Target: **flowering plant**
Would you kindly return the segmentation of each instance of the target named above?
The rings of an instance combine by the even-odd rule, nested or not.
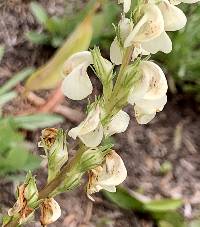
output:
[[[112,149],[113,145],[106,142],[109,137],[117,133],[123,132],[127,129],[130,119],[129,115],[123,110],[128,104],[132,104],[136,119],[139,124],[147,124],[155,117],[156,113],[162,111],[167,101],[166,95],[168,87],[166,78],[161,68],[156,64],[150,60],[150,55],[161,51],[168,54],[172,49],[172,43],[167,33],[169,31],[175,31],[184,27],[187,21],[185,14],[176,6],[181,2],[177,0],[146,1],[138,0],[128,19],[127,14],[130,10],[131,6],[131,0],[121,0],[118,2],[123,4],[123,11],[119,24],[115,26],[116,36],[110,47],[110,61],[102,57],[100,50],[96,47],[92,50],[77,53],[68,58],[64,65],[62,73],[65,78],[62,83],[62,90],[65,96],[73,100],[81,100],[92,94],[93,86],[87,72],[88,67],[92,68],[95,74],[101,82],[103,90],[102,95],[95,97],[95,101],[87,105],[87,117],[76,127],[71,129],[67,134],[61,129],[44,129],[42,133],[40,145],[45,150],[45,157],[48,161],[48,177],[47,184],[42,190],[38,191],[34,177],[29,173],[23,185],[19,186],[17,202],[8,212],[8,216],[4,217],[4,226],[15,226],[26,223],[33,217],[34,213],[37,208],[41,208],[41,224],[44,226],[56,221],[61,215],[61,211],[59,205],[53,198],[58,194],[75,188],[81,183],[81,179],[84,174],[88,174],[88,180],[86,191],[88,197],[93,200],[92,194],[98,192],[103,189],[112,192],[116,192],[116,186],[120,184],[126,179],[127,173],[124,163],[120,156]],[[67,135],[77,141],[77,147],[75,156],[69,161],[68,156]],[[185,3],[193,3],[196,1],[190,0],[184,0]],[[114,69],[120,64],[119,70]]]

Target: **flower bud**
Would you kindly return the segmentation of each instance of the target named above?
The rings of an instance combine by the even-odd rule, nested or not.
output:
[[[54,222],[61,216],[61,210],[59,204],[52,198],[46,198],[41,205],[41,216],[40,220],[42,225],[45,226]]]
[[[20,218],[19,222],[20,224],[24,223],[30,218],[33,216],[34,208],[38,200],[38,192],[34,177],[31,176],[33,175],[29,172],[26,177],[25,183],[18,187],[18,197],[16,202],[12,208],[8,210],[8,215],[10,216],[14,216],[20,214]]]
[[[47,158],[48,158],[48,182],[52,180],[58,173],[62,167],[68,159],[68,155],[66,137],[66,133],[64,133],[62,129],[47,128],[42,131],[42,136],[41,138],[42,140],[40,144],[45,150]]]
[[[93,168],[94,168],[102,163],[104,159],[106,154],[109,152],[112,145],[105,145],[107,146],[98,147],[100,148],[89,149],[83,153],[83,154],[80,161],[80,167],[79,167],[82,172],[84,172]]]

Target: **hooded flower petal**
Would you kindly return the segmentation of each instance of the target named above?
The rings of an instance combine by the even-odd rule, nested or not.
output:
[[[70,134],[68,135],[74,139],[75,139],[80,135],[85,135],[93,131],[99,126],[100,120],[100,109],[98,105],[97,107],[93,108],[89,113],[84,121],[80,123],[80,125],[70,130],[68,134]]]
[[[86,146],[90,147],[94,147],[98,146],[101,142],[103,137],[103,129],[102,125],[100,121],[100,109],[98,105],[97,107],[91,110],[88,115],[86,119],[78,126],[74,128],[69,131],[68,135],[74,139],[76,139],[78,136]]]
[[[92,62],[92,57],[90,52],[88,51],[84,51],[75,54],[70,57],[65,63],[63,71],[64,76],[66,76],[64,80],[63,81],[62,86],[61,88],[64,94],[64,95],[73,100],[81,100],[85,98],[92,93],[92,88],[93,90],[92,84],[88,76],[87,72],[87,68]]]
[[[87,69],[86,65],[83,63],[75,68],[69,75],[65,77],[62,84],[62,88],[61,88],[64,94],[64,95],[73,100],[81,100],[85,98],[89,95],[91,94],[93,89],[92,84],[86,71]]]
[[[118,65],[122,64],[122,58],[123,54],[121,49],[120,44],[116,36],[115,38],[111,45],[110,50],[110,58],[112,62],[116,65]]]
[[[134,85],[130,93],[128,98],[128,102],[133,105],[137,99],[138,100],[139,100],[143,98],[149,100],[158,99],[166,94],[168,87],[166,78],[162,70],[159,66],[154,63],[150,61],[142,61],[140,65],[140,71],[141,75],[139,79]]]
[[[148,114],[144,113],[142,109],[135,105],[134,107],[135,115],[136,119],[139,124],[146,124],[150,122],[156,115],[156,112],[151,114]]]
[[[164,25],[165,31],[174,31],[179,30],[185,26],[187,21],[187,19],[185,15],[182,10],[181,10],[177,7],[171,4],[170,3],[168,0],[163,0],[159,5],[159,9],[161,10],[164,20]]]
[[[98,146],[101,142],[103,138],[103,127],[100,123],[96,129],[94,131],[90,132],[87,134],[80,136],[79,136],[83,143],[88,147],[94,148]]]
[[[117,37],[115,37],[115,38],[111,45],[110,50],[110,58],[112,62],[116,65],[118,65],[122,64],[123,50],[123,44],[125,40],[131,31],[133,26],[131,20],[127,18],[123,17],[122,18],[119,23],[119,38],[122,43],[121,46]]]
[[[131,4],[131,0],[118,0],[119,5],[121,3],[123,3],[124,12],[126,13],[130,10]]]
[[[115,186],[119,185],[120,184],[125,180],[127,175],[127,171],[122,159],[121,158],[115,151],[111,151],[106,157],[104,163],[91,171],[89,177],[89,181],[87,187],[87,193],[88,197],[92,199],[91,194],[100,191],[102,188],[111,192],[115,192],[116,190]]]
[[[81,51],[83,52],[79,52],[74,54],[69,58],[67,60],[64,65],[63,72],[63,73],[65,76],[72,72],[75,68],[81,64],[83,64],[83,62],[86,66],[90,66],[88,65],[92,64],[92,57],[90,52],[88,51]]]
[[[127,47],[132,45],[135,43],[139,43],[143,42],[148,41],[157,37],[164,31],[164,21],[161,12],[157,6],[153,4],[146,4],[143,9],[144,13],[143,17],[140,20],[135,26],[132,31],[126,39],[125,42],[125,47]]]
[[[146,124],[152,120],[155,117],[156,113],[162,111],[167,101],[167,96],[165,95],[159,99],[153,100],[147,100],[145,99],[137,100],[134,107],[135,112],[135,116],[138,123],[141,124]]]
[[[160,36],[159,36],[154,39],[147,42],[142,43],[141,45],[142,49],[147,50],[145,51],[152,53],[150,54],[154,54],[158,52],[159,51],[161,51],[167,54],[168,52],[169,54],[172,50],[172,44],[171,40],[167,34],[166,32],[162,32]]]
[[[122,18],[119,23],[119,32],[120,38],[123,44],[125,40],[127,38],[129,34],[132,30],[133,28],[133,24],[131,20],[123,16],[122,17]]]
[[[121,110],[112,118],[112,119],[110,123],[108,124],[104,130],[104,132],[106,136],[110,136],[116,133],[120,133],[126,131],[127,128],[129,123],[130,119],[129,115],[125,112]]]
[[[136,106],[143,110],[144,113],[149,114],[153,114],[153,113],[162,111],[164,107],[167,102],[167,97],[165,94],[164,96],[158,99],[152,100],[140,99],[142,100],[137,100],[135,103]]]
[[[42,225],[45,226],[54,222],[61,216],[61,210],[59,204],[52,198],[45,198],[41,206],[41,218],[40,220]]]

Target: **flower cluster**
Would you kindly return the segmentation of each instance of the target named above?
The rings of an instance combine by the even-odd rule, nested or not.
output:
[[[172,51],[172,42],[167,32],[180,30],[185,26],[187,19],[185,15],[177,6],[180,2],[164,0],[158,1],[139,1],[129,19],[126,15],[129,11],[131,7],[131,0],[119,0],[118,3],[123,3],[123,12],[119,24],[115,27],[116,31],[116,36],[110,47],[110,61],[102,57],[100,51],[96,48],[91,51],[84,51],[75,54],[68,59],[65,64],[63,70],[64,79],[62,85],[62,90],[65,96],[73,100],[81,100],[89,96],[93,90],[93,86],[87,72],[89,66],[91,67],[102,84],[103,88],[103,95],[97,98],[93,104],[88,107],[88,114],[84,121],[74,128],[69,131],[68,135],[74,139],[79,138],[86,147],[93,148],[98,147],[104,139],[114,134],[123,132],[127,129],[130,118],[128,114],[122,110],[128,103],[133,105],[136,120],[140,124],[146,124],[154,118],[157,112],[162,111],[167,101],[167,91],[168,87],[166,78],[161,68],[155,63],[149,60],[149,56],[158,52],[168,53]],[[124,180],[126,170],[118,171],[114,168],[123,169],[125,168],[121,159],[116,153],[112,152],[105,160],[103,164],[90,171],[87,190],[89,198],[91,193],[96,192],[103,188],[110,191],[114,191],[116,186]],[[113,71],[116,65],[121,65],[118,75]],[[115,162],[111,161],[109,157],[113,157]],[[195,1],[184,1],[183,2],[192,3]]]
[[[177,31],[185,26],[187,19],[185,15],[177,6],[180,2],[193,3],[200,0],[138,0],[133,12],[127,17],[131,7],[131,0],[118,0],[118,3],[123,3],[123,12],[119,24],[115,26],[116,36],[113,41],[110,48],[110,61],[102,57],[100,50],[96,47],[90,51],[85,51],[77,53],[68,58],[63,68],[63,72],[64,79],[62,83],[62,90],[64,95],[73,100],[81,100],[92,94],[93,86],[87,71],[90,66],[102,84],[102,95],[95,97],[94,103],[90,102],[87,108],[87,117],[76,127],[71,129],[68,134],[74,140],[78,139],[78,147],[77,154],[70,160],[68,160],[67,135],[64,131],[51,128],[43,130],[40,145],[45,151],[45,157],[48,162],[48,177],[47,184],[39,193],[33,176],[29,173],[26,178],[25,183],[18,188],[18,197],[15,205],[8,211],[8,218],[4,222],[5,226],[13,221],[21,225],[34,215],[35,209],[40,207],[41,211],[41,223],[45,226],[55,221],[60,217],[61,213],[60,207],[53,197],[62,192],[70,190],[79,185],[83,174],[88,173],[89,179],[87,185],[87,194],[90,199],[93,200],[92,194],[98,192],[103,189],[112,192],[116,192],[116,186],[122,183],[125,179],[127,175],[127,171],[122,159],[115,151],[111,149],[113,145],[108,142],[110,136],[126,131],[130,121],[130,117],[123,109],[129,104],[133,106],[136,120],[140,124],[147,124],[155,117],[156,113],[162,111],[167,101],[167,92],[168,86],[166,78],[161,68],[155,63],[149,60],[151,54],[161,51],[168,54],[172,49],[172,43],[167,33],[170,31]],[[114,70],[115,66],[119,66],[119,70]]]

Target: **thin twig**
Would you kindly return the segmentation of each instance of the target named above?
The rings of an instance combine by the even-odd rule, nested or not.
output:
[[[45,113],[52,112],[62,115],[69,120],[74,123],[79,123],[84,117],[83,113],[76,110],[60,104],[56,105],[56,101],[60,100],[61,98],[61,96],[57,90],[56,96],[52,104],[50,103],[52,99],[51,97],[46,103],[45,99],[42,98],[35,94],[36,93],[30,92],[26,93],[26,99],[35,106],[38,108],[34,108],[27,111],[23,111],[20,115],[28,115],[28,114],[41,112]],[[25,88],[21,86],[19,86],[18,89],[17,89],[20,94],[23,95],[25,91]]]

